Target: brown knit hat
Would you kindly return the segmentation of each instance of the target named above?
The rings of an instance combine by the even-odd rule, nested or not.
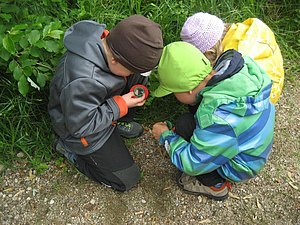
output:
[[[138,73],[143,73],[152,70],[158,63],[162,53],[163,48],[163,44],[162,33],[160,27],[160,25],[143,16],[139,15],[133,15],[129,17],[124,19],[118,23],[115,27],[111,29],[109,34],[106,38],[109,47],[115,59],[125,67],[133,72]]]

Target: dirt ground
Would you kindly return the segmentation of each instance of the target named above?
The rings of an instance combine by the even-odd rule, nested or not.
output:
[[[240,224],[300,224],[300,141],[299,90],[300,82],[298,80],[293,82],[286,81],[284,91],[277,108],[275,141],[271,156],[266,166],[256,178],[244,183],[233,184],[233,189],[228,199],[222,202],[218,202],[204,197],[199,197],[185,194],[176,186],[175,177],[177,172],[168,159],[163,156],[162,149],[147,131],[132,145],[131,152],[142,169],[144,177],[136,187],[125,193],[119,193],[91,181],[76,171],[73,166],[67,163],[57,166],[53,161],[47,171],[39,175],[28,169],[10,170],[2,171],[0,187],[0,224],[102,224],[106,225],[135,224]]]

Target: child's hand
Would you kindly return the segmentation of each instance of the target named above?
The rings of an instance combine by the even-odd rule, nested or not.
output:
[[[165,131],[169,130],[167,124],[164,122],[160,122],[156,123],[153,125],[152,132],[153,135],[156,140],[159,140],[161,134]]]
[[[146,101],[145,96],[145,94],[143,94],[143,96],[137,98],[137,96],[136,98],[133,92],[130,92],[122,96],[126,103],[128,108],[132,108],[137,106],[141,106],[144,105],[145,101]]]

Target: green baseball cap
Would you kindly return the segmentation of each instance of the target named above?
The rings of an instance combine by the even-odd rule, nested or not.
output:
[[[191,44],[186,42],[178,41],[179,42],[174,42],[164,47],[163,51],[158,67],[158,78],[160,85],[154,92],[154,97],[162,97],[172,93],[184,92],[192,90],[212,71],[212,68],[209,61],[203,54],[203,53]]]

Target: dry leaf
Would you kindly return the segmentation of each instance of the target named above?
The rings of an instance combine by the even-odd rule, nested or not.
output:
[[[289,178],[291,181],[292,182],[294,183],[295,182],[293,178],[292,179],[292,174],[293,173],[289,172],[287,174]]]
[[[262,206],[259,201],[257,197],[256,201],[257,207],[260,209],[262,209]]]
[[[298,190],[299,190],[299,188],[291,182],[288,182],[288,183],[293,189]]]
[[[248,195],[244,197],[243,196],[243,200],[250,199],[254,198],[252,197],[254,196]]]
[[[172,188],[171,187],[171,186],[167,187],[166,187],[162,190],[164,191]]]
[[[5,192],[11,192],[15,189],[13,188],[8,188],[3,190]]]
[[[35,175],[34,175],[32,170],[29,170],[29,180],[33,180],[35,177]]]
[[[230,192],[229,193],[229,197],[240,200],[240,197]]]
[[[211,223],[211,220],[209,219],[204,219],[206,220],[199,221],[199,224],[207,223]]]
[[[21,190],[17,192],[13,197],[15,198],[16,197],[25,191],[26,190]]]
[[[140,215],[144,213],[143,211],[139,211],[134,213],[136,215]]]

